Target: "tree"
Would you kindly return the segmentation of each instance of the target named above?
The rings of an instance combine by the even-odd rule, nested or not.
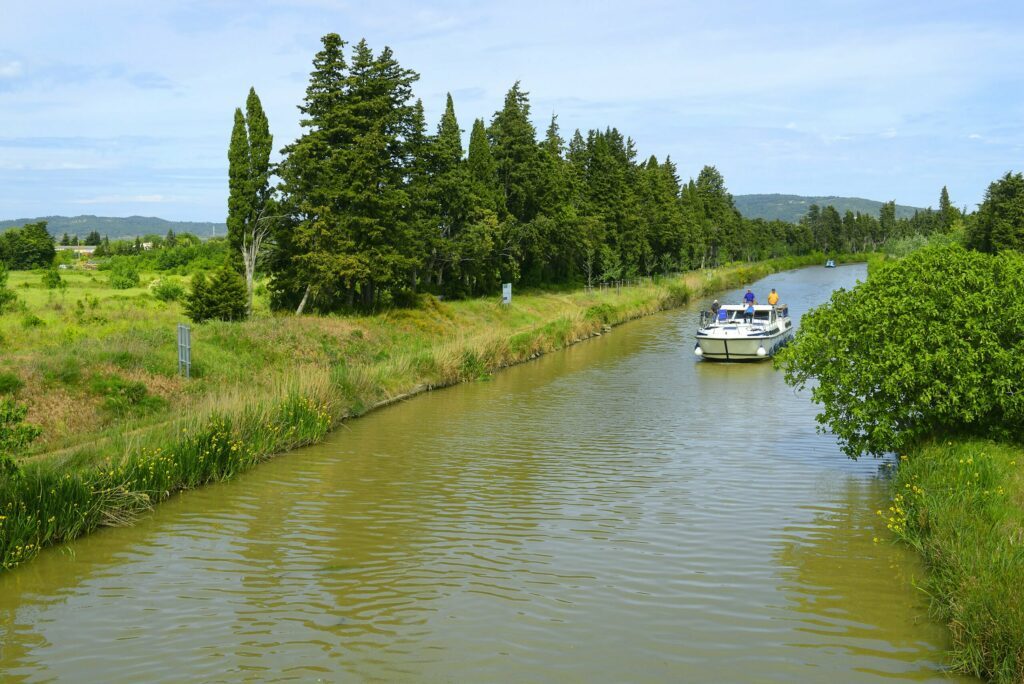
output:
[[[352,302],[357,294],[364,309],[374,307],[382,294],[409,287],[419,264],[412,234],[412,204],[407,191],[412,159],[410,140],[417,125],[411,87],[419,75],[400,66],[387,46],[376,57],[363,40],[354,47],[350,68],[342,55],[344,43],[335,33],[323,37],[323,49],[316,56],[302,112],[307,118],[300,123],[307,131],[284,151],[285,157],[278,169],[283,197],[290,219],[283,224],[274,261],[276,303],[298,301],[298,312],[314,297],[325,309]]]
[[[38,268],[45,268],[51,264],[56,254],[53,237],[47,231],[47,223],[44,221],[9,230],[0,235],[0,258],[11,270],[28,270]]]
[[[234,321],[243,320],[247,314],[247,295],[246,284],[234,268],[225,265],[213,273],[209,281],[203,273],[198,273],[193,279],[191,292],[185,303],[185,312],[193,322],[200,323],[209,320]]]
[[[267,213],[271,206],[271,191],[269,183],[270,167],[269,159],[273,144],[268,122],[255,89],[251,87],[246,102],[246,114],[239,108],[235,110],[234,121],[228,153],[229,167],[228,173],[229,183],[227,226],[229,242],[234,253],[238,255],[245,275],[248,315],[252,316],[255,274],[265,243],[270,235],[273,217]]]
[[[947,187],[943,186],[940,193],[939,208],[939,224],[941,229],[945,232],[951,228],[953,222],[956,217],[957,210],[951,204]]]
[[[1002,178],[990,184],[967,236],[969,245],[975,249],[986,252],[996,252],[1007,249],[1024,250],[1024,174],[1007,172]]]
[[[903,451],[922,438],[954,434],[1017,438],[1024,430],[1024,400],[1017,388],[1024,369],[1024,349],[1018,317],[998,314],[1024,309],[1024,255],[1011,251],[995,256],[965,250],[961,245],[923,248],[901,260],[873,271],[869,279],[850,290],[836,290],[828,303],[804,315],[799,334],[776,361],[785,370],[787,382],[800,388],[812,384],[811,397],[824,408],[817,420],[837,436],[850,456]]]
[[[96,246],[100,245],[102,241],[100,236],[97,231],[91,231],[85,238],[82,244],[89,246]]]
[[[530,221],[537,215],[539,207],[538,198],[541,158],[536,139],[536,131],[529,118],[530,110],[528,94],[521,89],[518,80],[506,95],[503,109],[496,112],[487,131],[496,168],[499,187],[503,193],[505,206],[510,214],[520,222],[525,223]]]

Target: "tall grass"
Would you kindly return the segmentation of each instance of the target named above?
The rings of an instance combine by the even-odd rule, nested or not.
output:
[[[929,593],[934,614],[948,624],[954,641],[953,662],[958,670],[998,682],[1024,682],[1024,450],[1018,447],[974,440],[929,444],[902,460],[893,483],[893,503],[888,512],[878,511],[900,538],[919,550],[930,569],[922,587]]]
[[[749,264],[738,264],[616,290],[518,295],[510,307],[488,298],[447,304],[426,296],[418,309],[397,310],[371,317],[269,317],[243,323],[207,323],[193,330],[194,380],[187,384],[174,376],[173,343],[165,309],[151,320],[136,310],[136,328],[113,327],[106,338],[84,337],[57,346],[25,351],[27,365],[35,368],[18,398],[38,407],[84,404],[83,398],[93,401],[96,424],[76,423],[77,432],[22,461],[21,475],[0,480],[0,569],[9,569],[31,559],[46,545],[67,542],[100,526],[129,524],[138,514],[179,491],[226,479],[277,453],[321,440],[336,424],[381,405],[423,391],[471,380],[597,335],[605,328],[689,302],[692,298],[745,284],[776,271],[823,262],[821,254]]]

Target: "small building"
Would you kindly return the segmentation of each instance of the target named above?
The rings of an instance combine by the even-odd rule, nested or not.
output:
[[[60,245],[55,246],[56,251],[69,251],[74,253],[79,256],[92,256],[98,247],[94,245],[72,245],[68,246]]]

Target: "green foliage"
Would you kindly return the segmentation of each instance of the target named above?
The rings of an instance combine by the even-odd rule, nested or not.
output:
[[[939,434],[968,434],[1016,438],[1024,428],[1024,396],[1016,389],[1024,372],[1024,346],[1020,312],[1024,310],[1024,256],[1010,251],[995,257],[953,246],[929,247],[893,263],[876,268],[866,283],[834,293],[830,302],[804,316],[796,340],[777,359],[789,383],[802,388],[813,381],[812,398],[824,407],[817,419],[839,437],[849,456],[904,450],[924,437]]]
[[[179,281],[168,278],[161,278],[154,283],[151,287],[151,292],[156,299],[166,302],[181,301],[185,296],[185,288]]]
[[[110,269],[109,282],[110,286],[115,289],[128,289],[139,286],[140,282],[139,274],[135,264],[130,259],[120,258],[113,262]]]
[[[9,476],[19,471],[15,459],[18,453],[25,448],[41,434],[41,429],[24,421],[27,414],[27,407],[8,398],[0,398],[0,477]]]
[[[57,268],[52,267],[43,272],[42,283],[47,289],[62,289],[66,288],[66,284],[63,280]]]
[[[224,266],[213,273],[209,281],[202,272],[194,277],[192,283],[192,291],[185,304],[186,313],[192,321],[199,323],[209,320],[234,321],[242,320],[246,317],[247,296],[245,283],[241,276],[232,268]]]
[[[7,287],[8,273],[4,263],[0,260],[0,315],[11,309],[17,301],[17,295]]]
[[[895,204],[876,205],[883,218],[818,206],[800,224],[742,218],[717,168],[707,165],[695,179],[683,184],[671,158],[638,160],[634,141],[615,128],[562,135],[555,115],[540,140],[532,120],[528,94],[517,81],[487,125],[481,118],[473,122],[467,156],[450,94],[434,136],[427,135],[422,103],[413,100],[411,87],[419,75],[401,67],[387,48],[376,56],[362,40],[345,60],[345,42],[336,34],[327,34],[315,58],[303,105],[303,136],[285,148],[279,168],[282,220],[274,222],[274,245],[269,258],[271,303],[276,308],[328,311],[375,308],[413,300],[423,290],[450,298],[495,293],[504,281],[530,286],[625,278],[822,251],[837,253],[870,251],[893,234],[932,233],[940,223],[939,214],[927,211],[901,221]],[[248,116],[238,111],[229,156],[238,173],[230,183],[240,198],[252,142]],[[247,203],[233,200],[231,212],[242,216]],[[944,204],[947,221],[956,211]]]
[[[13,270],[26,270],[49,267],[52,263],[56,254],[53,238],[47,230],[47,221],[43,221],[36,223],[28,224],[19,229],[11,229],[0,234],[0,261]]]
[[[922,587],[930,597],[935,614],[949,625],[954,644],[952,656],[955,669],[992,681],[1008,684],[1024,681],[1024,540],[1024,512],[1019,501],[1024,492],[1024,453],[1019,448],[977,440],[929,443],[904,457],[892,482],[893,504],[888,512],[878,511],[887,521],[888,527],[922,554],[930,569]]]
[[[0,372],[0,394],[13,394],[22,388],[24,384],[17,374],[9,372]]]
[[[1008,172],[1005,176],[991,184],[986,192],[984,200],[968,232],[968,242],[971,247],[986,252],[996,252],[1009,249],[1024,251],[1024,174]]]
[[[150,395],[145,384],[138,381],[129,381],[117,375],[112,374],[104,376],[94,376],[90,383],[90,389],[95,393],[105,397],[103,406],[107,410],[121,417],[132,414],[141,414],[161,408],[165,403],[162,399]]]

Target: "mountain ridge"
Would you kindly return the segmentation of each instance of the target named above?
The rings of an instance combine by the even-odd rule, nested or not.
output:
[[[0,220],[0,231],[46,220],[49,233],[58,239],[65,233],[83,238],[93,230],[113,240],[118,239],[141,237],[148,234],[165,234],[169,229],[179,233],[188,232],[203,238],[214,236],[225,236],[227,224],[211,222],[172,221],[156,217],[135,216],[123,217],[106,217],[91,215],[78,215],[76,216],[50,216]]]
[[[760,218],[767,220],[780,220],[797,223],[806,213],[812,203],[822,207],[833,205],[841,215],[849,210],[855,213],[870,214],[877,217],[884,202],[855,197],[825,196],[806,196],[774,193],[772,194],[756,194],[734,195],[733,199],[736,207],[744,217],[751,219]],[[896,218],[911,218],[916,211],[924,211],[920,208],[896,204]]]

